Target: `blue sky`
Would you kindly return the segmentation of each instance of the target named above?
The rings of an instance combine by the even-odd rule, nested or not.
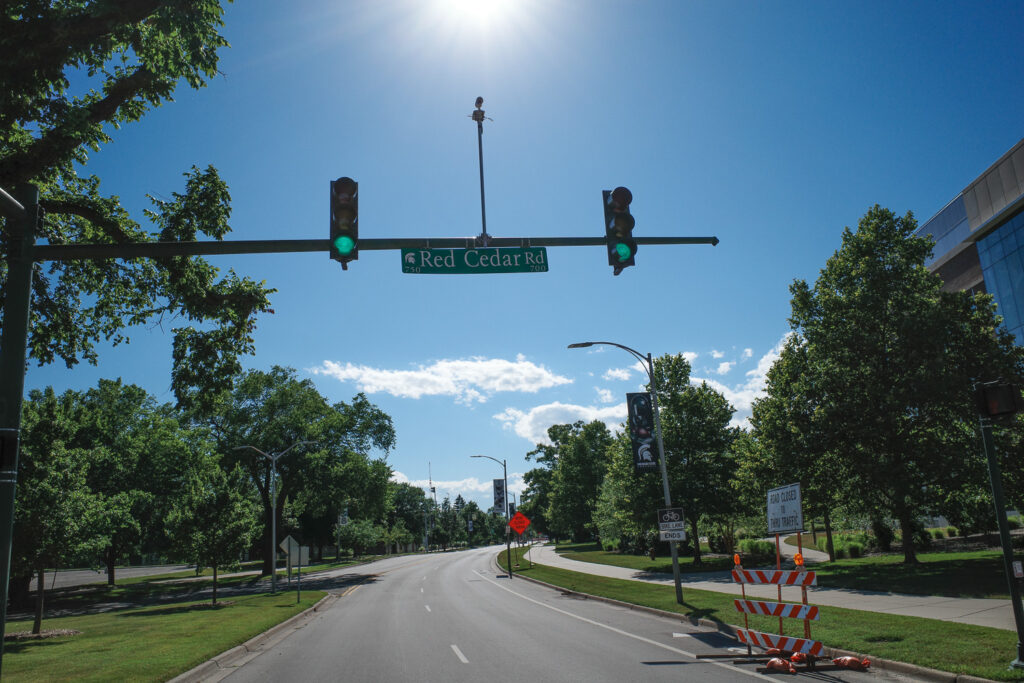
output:
[[[120,131],[87,167],[140,218],[146,198],[183,190],[183,171],[214,164],[232,189],[232,239],[327,238],[329,181],[345,174],[360,182],[360,237],[459,237],[481,232],[476,126],[468,117],[477,96],[485,97],[484,147],[488,233],[500,237],[603,236],[601,190],[623,185],[632,189],[636,236],[718,236],[719,246],[640,246],[634,267],[613,278],[602,247],[549,248],[549,273],[470,275],[402,275],[399,251],[364,251],[346,272],[325,253],[216,257],[212,262],[276,286],[272,315],[261,316],[248,368],[293,367],[332,400],[348,400],[361,390],[394,418],[398,445],[387,457],[398,478],[425,485],[429,469],[441,497],[460,493],[488,508],[497,465],[472,454],[508,459],[511,491],[519,493],[528,453],[551,424],[601,418],[615,429],[625,418],[624,395],[646,381],[628,354],[611,347],[567,351],[569,342],[608,339],[652,354],[687,353],[696,379],[715,383],[737,408],[736,422],[743,422],[788,325],[789,286],[795,278],[813,279],[840,242],[841,233],[876,203],[925,221],[1021,138],[1024,4],[1017,2],[641,2],[525,0],[411,0],[256,2],[228,5],[219,76],[199,92],[180,87],[175,100]],[[98,366],[29,368],[25,387],[87,388],[106,377],[142,385],[161,401],[173,401],[170,384],[171,329],[186,321],[165,321],[161,327],[135,329],[130,345],[105,349]]]

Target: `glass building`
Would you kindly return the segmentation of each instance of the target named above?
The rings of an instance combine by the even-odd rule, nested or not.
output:
[[[916,235],[931,235],[936,243],[932,259],[926,265],[941,276],[947,291],[965,290],[992,293],[1006,328],[1014,334],[1018,345],[1024,345],[1024,140],[1021,140],[934,216],[919,227]]]

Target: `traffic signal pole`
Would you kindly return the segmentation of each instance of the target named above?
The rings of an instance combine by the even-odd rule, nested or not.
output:
[[[38,189],[30,185],[21,185],[15,191],[14,197],[3,193],[3,213],[7,216],[8,236],[6,297],[3,306],[3,327],[0,339],[0,452],[0,545],[0,647],[0,666],[2,666],[2,649],[7,609],[18,462],[21,412],[22,406],[29,320],[33,261],[33,248],[38,219]]]

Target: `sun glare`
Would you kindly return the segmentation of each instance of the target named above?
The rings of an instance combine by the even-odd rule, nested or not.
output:
[[[515,0],[439,0],[440,9],[446,14],[449,20],[459,23],[473,24],[483,27],[490,27],[508,18],[511,9],[515,3]]]

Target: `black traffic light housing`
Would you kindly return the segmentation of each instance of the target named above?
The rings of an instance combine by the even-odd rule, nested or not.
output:
[[[637,245],[631,234],[636,223],[630,212],[629,206],[632,200],[631,191],[624,187],[618,187],[611,191],[603,190],[603,198],[608,262],[614,269],[614,275],[619,275],[624,268],[635,265],[635,254],[637,250]]]
[[[975,393],[976,406],[980,416],[1003,420],[1008,419],[1024,408],[1024,400],[1021,395],[1021,390],[1018,385],[1006,383],[999,381],[980,383],[976,386]]]
[[[347,262],[358,259],[358,183],[351,178],[342,177],[330,182],[330,257],[342,264],[343,269],[347,269]]]

